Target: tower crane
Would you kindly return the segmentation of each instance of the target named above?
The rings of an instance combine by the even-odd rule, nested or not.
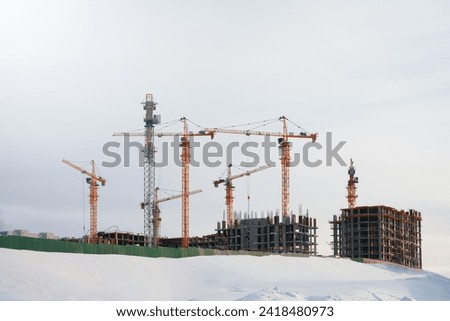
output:
[[[152,126],[152,143],[149,156],[144,157],[152,160],[150,163],[152,168],[153,178],[153,185],[154,183],[154,161],[155,153],[153,141],[155,134],[159,137],[170,136],[180,137],[180,146],[182,149],[181,157],[182,165],[182,242],[181,246],[186,249],[189,245],[189,180],[190,150],[190,137],[201,136],[210,136],[212,140],[214,136],[214,132],[210,131],[202,130],[198,132],[189,132],[188,125],[188,119],[183,116],[180,120],[183,124],[183,128],[182,132],[154,132]],[[152,196],[144,199],[145,208],[151,208],[150,221],[146,220],[146,226],[153,226],[152,229],[148,228],[146,229],[148,238],[155,239],[150,235],[150,230],[154,235],[156,229],[153,225],[154,215],[155,189],[150,189],[152,192]],[[114,133],[113,136],[146,136],[146,142],[148,139],[147,129],[144,133],[140,132],[133,132],[129,133],[123,132]],[[148,182],[149,178],[144,173],[144,181]],[[157,246],[150,241],[149,246]]]
[[[96,175],[96,166],[93,160],[91,162],[92,167],[92,171],[90,172],[64,159],[63,158],[62,162],[77,170],[83,174],[87,175],[86,181],[90,186],[90,194],[89,198],[90,208],[90,232],[88,240],[88,243],[97,243],[97,214],[98,192],[99,181],[103,187],[106,185],[106,179]]]
[[[155,207],[154,211],[155,215],[154,218],[153,225],[155,228],[153,235],[154,240],[152,241],[155,246],[158,246],[159,242],[160,234],[161,216],[161,212],[158,204],[168,201],[180,198],[184,195],[180,194],[167,197],[163,198],[159,198],[158,196],[158,192],[159,188],[156,188],[155,191],[155,203],[154,201]],[[192,195],[197,194],[203,192],[201,191],[203,190],[200,189],[189,192],[189,195]],[[145,207],[143,202],[142,204],[141,202],[141,206],[142,210]]]
[[[267,165],[235,175],[231,175],[231,169],[232,165],[229,164],[227,173],[227,177],[224,179],[220,179],[213,181],[214,186],[217,187],[223,183],[225,187],[226,191],[226,202],[227,210],[226,208],[227,216],[227,224],[230,228],[234,223],[233,201],[234,199],[233,193],[234,187],[232,181],[239,178],[244,177],[271,167],[271,166]]]
[[[356,205],[356,199],[358,196],[356,193],[356,188],[357,190],[356,184],[359,182],[358,177],[355,177],[355,173],[356,173],[355,169],[353,165],[353,161],[351,158],[350,162],[350,166],[348,171],[349,177],[347,187],[347,196],[346,196],[348,203],[348,208],[354,208]]]
[[[289,201],[290,203],[290,174],[289,170],[291,159],[290,154],[292,143],[288,140],[291,138],[302,138],[311,139],[313,143],[317,140],[318,133],[310,134],[305,132],[301,132],[298,134],[288,132],[287,123],[288,119],[284,116],[280,116],[278,120],[282,121],[283,127],[282,132],[277,132],[233,129],[219,128],[205,128],[205,131],[216,133],[237,134],[245,135],[249,136],[254,135],[277,137],[281,154],[280,158],[282,175],[281,190],[282,200],[281,209],[282,217],[289,216],[290,210]]]
[[[144,136],[145,140],[143,152],[144,154],[144,200],[143,204],[144,216],[144,234],[147,240],[147,244],[149,247],[156,246],[156,244],[151,244],[154,239],[153,234],[156,230],[153,225],[155,213],[154,214],[155,204],[155,157],[154,134],[154,126],[161,123],[161,117],[153,113],[156,108],[157,103],[153,101],[153,94],[147,94],[143,103],[145,130],[137,135],[134,133],[116,133],[112,136]]]

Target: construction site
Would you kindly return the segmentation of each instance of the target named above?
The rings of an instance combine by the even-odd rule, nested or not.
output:
[[[243,130],[232,128],[202,128],[196,132],[190,131],[188,126],[190,121],[184,117],[180,119],[182,130],[178,132],[167,132],[155,131],[155,126],[161,123],[161,116],[154,114],[156,106],[152,95],[147,95],[143,104],[145,113],[144,121],[145,127],[144,132],[124,132],[114,133],[113,136],[140,136],[145,138],[144,151],[144,197],[140,207],[144,212],[144,235],[138,237],[128,233],[112,233],[97,235],[90,235],[89,239],[103,243],[118,244],[130,244],[143,245],[151,247],[164,246],[185,248],[189,247],[212,248],[230,250],[266,251],[276,253],[292,252],[313,255],[317,254],[317,220],[308,216],[296,215],[290,210],[290,175],[289,171],[292,143],[289,139],[304,139],[315,142],[318,134],[310,134],[303,130],[297,133],[288,131],[288,119],[283,116],[271,122],[281,122],[283,130],[276,132],[253,130]],[[264,218],[236,217],[233,206],[234,196],[234,180],[251,175],[271,167],[266,165],[237,174],[232,174],[232,165],[228,163],[226,176],[213,182],[214,187],[225,186],[225,192],[226,218],[218,224],[214,234],[198,237],[190,237],[189,228],[189,197],[203,190],[190,190],[190,180],[191,138],[198,137],[214,138],[217,134],[225,134],[249,136],[265,136],[277,138],[280,152],[281,174],[281,210]],[[154,137],[180,137],[181,159],[181,176],[182,188],[181,193],[164,198],[158,196],[159,188],[155,186],[155,150]],[[177,238],[161,238],[160,232],[161,220],[161,212],[158,204],[175,199],[181,199],[181,236]]]
[[[72,239],[68,241],[93,244],[130,245],[154,248],[158,247],[215,249],[229,251],[249,251],[271,253],[292,253],[302,255],[318,255],[317,219],[309,215],[308,210],[304,215],[300,207],[298,214],[292,211],[290,205],[290,174],[292,139],[301,139],[315,143],[318,134],[309,133],[282,115],[270,123],[281,123],[282,131],[276,132],[254,129],[216,128],[202,128],[195,132],[189,130],[190,121],[184,117],[179,120],[183,128],[179,131],[169,132],[156,131],[155,127],[161,124],[161,116],[154,114],[157,105],[150,93],[143,102],[145,130],[139,131],[114,133],[113,136],[136,136],[145,138],[143,151],[144,167],[143,177],[144,187],[140,207],[143,211],[143,234],[117,231],[112,232],[98,231],[97,224],[98,190],[100,185],[105,187],[107,180],[97,174],[96,164],[92,160],[89,171],[63,158],[63,163],[86,176],[86,182],[89,186],[90,224],[88,232],[81,239]],[[280,210],[263,212],[260,216],[250,211],[249,204],[247,213],[237,212],[233,208],[234,200],[235,180],[252,175],[264,170],[269,170],[272,166],[266,165],[234,174],[232,164],[228,164],[225,177],[214,180],[212,185],[216,188],[223,186],[225,190],[225,208],[223,219],[217,223],[216,227],[211,226],[212,233],[205,236],[190,236],[190,222],[189,201],[191,196],[201,193],[201,189],[190,190],[191,137],[204,137],[213,139],[217,134],[272,137],[277,139],[281,172],[280,197]],[[334,256],[341,257],[389,262],[415,268],[422,269],[421,230],[421,213],[415,210],[405,211],[382,205],[372,206],[356,206],[358,180],[352,159],[348,170],[347,195],[347,208],[342,209],[340,215],[333,215],[330,221],[332,232],[332,250]],[[157,192],[161,189],[156,186],[155,145],[155,137],[179,137],[181,152],[181,191],[177,194],[166,197],[160,197]],[[161,237],[161,216],[160,203],[181,199],[181,223],[180,236],[175,238]],[[288,130],[288,123],[295,125],[300,131],[296,133]],[[250,194],[247,198],[250,204]]]

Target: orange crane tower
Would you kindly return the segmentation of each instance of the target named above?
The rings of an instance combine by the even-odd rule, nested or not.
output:
[[[156,137],[173,136],[180,137],[180,146],[182,149],[181,157],[182,165],[182,242],[181,246],[186,249],[189,245],[189,185],[190,179],[189,175],[190,155],[190,149],[191,147],[189,138],[199,136],[210,136],[212,140],[214,137],[214,131],[202,130],[196,133],[192,132],[189,132],[188,125],[188,119],[183,116],[180,120],[183,124],[183,132],[153,132]],[[113,136],[144,136],[146,133],[138,132],[132,132],[128,133],[124,132],[113,133]]]
[[[180,119],[183,123],[183,131],[180,135],[180,133],[156,133],[157,137],[163,136],[181,136],[181,141],[180,146],[182,149],[181,157],[182,165],[182,233],[181,248],[188,248],[189,244],[189,196],[190,174],[189,170],[191,157],[190,152],[191,147],[189,138],[197,136],[210,136],[212,140],[215,134],[212,132],[202,131],[197,133],[189,132],[188,127],[188,122],[187,118],[183,117]]]
[[[288,132],[287,123],[288,119],[284,116],[282,116],[278,119],[283,122],[283,128],[282,132],[257,131],[253,130],[243,130],[219,128],[205,128],[205,131],[216,133],[239,134],[250,136],[255,135],[277,137],[281,154],[280,158],[282,175],[281,173],[281,191],[282,199],[281,210],[283,218],[290,215],[290,174],[289,170],[291,158],[290,157],[291,143],[288,138],[306,138],[311,139],[313,143],[317,140],[318,133],[308,134],[305,132],[301,132],[298,134]]]
[[[226,198],[225,196],[227,209],[226,211],[227,213],[227,221],[228,227],[232,227],[234,223],[234,219],[233,202],[234,199],[233,192],[235,186],[232,183],[232,181],[238,178],[244,177],[271,167],[271,166],[267,165],[235,175],[231,175],[231,169],[232,165],[229,164],[227,173],[227,177],[224,179],[220,179],[213,181],[214,186],[217,187],[223,183],[226,189]]]
[[[155,208],[154,210],[155,216],[153,224],[155,230],[153,234],[154,239],[152,243],[156,245],[154,246],[158,246],[160,237],[161,214],[161,212],[158,204],[168,201],[176,199],[183,197],[183,194],[180,194],[167,197],[163,198],[158,198],[158,192],[159,188],[156,188],[155,193]],[[189,192],[189,195],[192,195],[197,194],[203,192],[201,191],[203,190],[200,189]],[[143,208],[145,204],[141,203],[141,208]]]
[[[350,166],[348,172],[349,176],[347,188],[347,196],[346,196],[348,203],[348,208],[354,208],[356,205],[356,200],[358,196],[356,193],[356,188],[357,190],[356,184],[359,182],[358,177],[354,176],[356,172],[354,167],[353,165],[353,161],[351,158],[350,162]]]
[[[62,162],[77,170],[83,174],[87,175],[86,181],[90,186],[90,194],[89,198],[90,208],[90,231],[88,241],[88,243],[97,243],[97,214],[98,192],[98,182],[105,186],[107,180],[99,176],[97,176],[95,163],[92,159],[91,163],[92,167],[92,171],[90,172],[64,159],[63,158]]]

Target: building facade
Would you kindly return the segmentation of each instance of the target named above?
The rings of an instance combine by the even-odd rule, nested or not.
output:
[[[98,242],[101,244],[126,245],[133,245],[146,246],[147,237],[142,234],[136,234],[128,232],[122,232],[116,231],[114,232],[100,232],[97,234],[98,238]]]
[[[333,220],[330,222],[332,230],[333,244],[333,251],[335,256],[377,260],[395,263],[409,267],[422,269],[421,223],[422,219],[420,212],[413,210],[405,211],[382,205],[378,206],[360,206],[353,208],[342,209],[340,216],[334,215]]]
[[[218,236],[220,240],[219,247],[224,249],[231,250],[266,251],[276,253],[300,253],[310,255],[317,255],[317,230],[316,219],[300,215],[293,215],[289,217],[279,217],[255,218],[243,219],[235,222],[234,226],[226,226],[226,222],[218,223],[217,230]]]

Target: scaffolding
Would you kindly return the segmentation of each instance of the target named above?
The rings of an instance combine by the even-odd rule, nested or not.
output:
[[[421,269],[422,265],[421,226],[421,213],[415,210],[405,211],[382,205],[376,206],[361,206],[353,208],[342,209],[340,216],[334,215],[332,221],[330,221],[332,231],[334,256],[369,259],[395,263],[409,267]]]

